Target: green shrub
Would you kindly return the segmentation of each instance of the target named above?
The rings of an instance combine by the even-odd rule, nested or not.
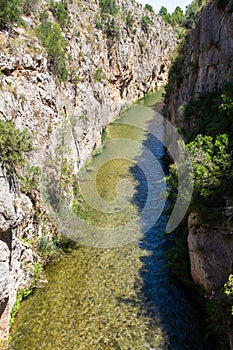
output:
[[[196,1],[192,1],[187,7],[185,14],[185,27],[190,29],[192,26],[195,20],[195,17],[197,13],[202,5],[203,4],[198,4],[198,2]]]
[[[108,128],[106,127],[102,130],[101,141],[103,143],[108,140],[110,139],[110,132]]]
[[[46,22],[48,19],[49,15],[47,11],[43,11],[41,12],[40,12],[39,16],[40,18],[41,23],[42,22]]]
[[[174,11],[171,15],[171,23],[174,27],[178,26],[182,27],[185,21],[185,16],[182,10],[179,6],[177,6]]]
[[[140,40],[139,43],[140,48],[144,48],[146,46],[146,42],[142,40]]]
[[[112,38],[119,39],[120,37],[120,31],[114,18],[112,18],[108,17],[106,22],[105,23],[104,32],[107,36],[108,38]]]
[[[18,23],[22,22],[21,16],[20,1],[21,0],[0,0],[0,28],[3,29],[8,28],[14,23]]]
[[[102,29],[103,28],[102,23],[98,20],[96,20],[95,25],[97,29]]]
[[[200,10],[202,6],[206,4],[207,0],[193,0],[186,8],[185,14],[179,6],[177,6],[171,15],[168,11],[166,7],[162,6],[159,12],[159,14],[163,19],[166,24],[170,24],[172,26],[176,29],[176,32],[180,33],[180,31],[177,31],[178,28],[189,29],[191,28],[194,22],[196,14]]]
[[[207,199],[213,194],[217,192],[216,191],[221,185],[226,178],[230,176],[231,172],[231,153],[228,146],[229,143],[227,134],[217,135],[215,141],[211,136],[207,136],[197,135],[195,139],[187,145],[187,149],[190,155],[193,167],[194,179],[194,197],[196,192],[198,196],[198,202],[200,196]]]
[[[45,235],[42,235],[38,240],[38,248],[41,253],[48,255],[48,254],[51,255],[59,251],[61,247],[60,237],[55,237],[51,238]]]
[[[185,56],[187,51],[188,41],[189,36],[185,35],[179,42],[178,46],[177,51],[174,55],[174,60],[171,67],[169,71],[169,79],[168,81],[169,85],[173,87],[173,91],[177,91],[175,90],[180,87],[183,81],[184,75],[183,69],[184,67]],[[166,98],[168,98],[170,93],[171,93],[171,90],[169,90],[166,95]]]
[[[153,8],[150,4],[146,4],[145,7],[145,9],[151,12],[152,13],[154,13],[154,9]]]
[[[230,324],[230,317],[228,317],[227,312],[226,305],[215,295],[215,291],[213,290],[214,295],[210,296],[205,294],[206,302],[205,306],[206,320],[206,325],[204,325],[205,329],[206,338],[209,344],[209,348],[213,348],[221,350],[229,350],[229,345],[227,340],[228,338],[228,332],[231,331],[229,324]],[[211,342],[218,346],[211,347]]]
[[[168,12],[167,8],[164,6],[163,5],[159,11],[159,14],[163,19],[166,24],[171,24],[171,14],[169,13]]]
[[[201,96],[199,100],[191,100],[184,108],[184,116],[186,120],[194,120],[194,125],[192,133],[189,136],[189,138],[193,138],[198,134],[206,134],[215,137],[220,133],[225,133],[229,135],[230,145],[232,142],[233,135],[232,128],[233,124],[232,120],[233,106],[233,83],[226,83],[219,89],[214,91],[208,92]]]
[[[135,20],[133,15],[129,12],[128,11],[126,18],[126,24],[129,29],[132,30],[134,25]]]
[[[102,69],[97,69],[94,74],[94,81],[97,82],[101,82],[104,78],[105,80],[106,76],[104,72],[103,73]]]
[[[100,5],[101,13],[104,14],[109,14],[113,15],[117,14],[119,10],[117,6],[116,5],[116,1],[114,0],[100,0]]]
[[[166,7],[164,6],[163,5],[160,9],[158,14],[163,17],[167,15],[168,13],[168,11]]]
[[[69,14],[68,13],[67,6],[62,2],[58,2],[52,1],[50,6],[50,10],[51,10],[54,16],[58,22],[62,27],[69,26],[70,22]]]
[[[55,75],[62,81],[66,81],[68,77],[68,73],[66,65],[66,56],[65,52],[66,48],[66,42],[62,35],[60,27],[57,23],[53,23],[45,21],[40,24],[37,30],[38,35],[47,52],[48,56],[48,62],[49,68],[52,72]]]
[[[193,167],[194,181],[194,189],[192,203],[195,209],[209,217],[208,211],[210,212],[209,208],[216,207],[217,202],[219,209],[225,205],[224,197],[226,194],[233,195],[232,187],[233,179],[233,160],[231,151],[233,143],[232,119],[233,107],[233,83],[227,83],[221,87],[221,89],[209,92],[201,96],[199,100],[192,100],[187,105],[182,107],[186,124],[190,121],[192,126],[190,131],[185,132],[185,137],[188,142],[187,147]],[[176,188],[177,184],[175,178],[172,166],[171,167],[171,174],[173,178],[173,183],[172,187]]]
[[[149,33],[151,24],[152,24],[152,20],[147,16],[143,16],[141,20],[141,25],[142,29],[145,33]]]
[[[32,150],[32,136],[27,129],[20,131],[12,122],[8,121],[4,121],[0,120],[0,159],[2,164],[5,168],[9,176],[13,176],[18,175],[18,170],[26,165],[26,161],[25,154]]]
[[[227,296],[233,298],[233,275],[231,275],[233,274],[229,275],[228,280],[225,284],[224,287],[224,291]]]
[[[233,274],[232,274],[230,275],[229,276],[228,281],[225,283],[224,288],[224,292],[227,297],[231,300],[231,315],[233,315]]]
[[[21,192],[25,193],[29,195],[34,190],[39,190],[39,179],[41,174],[41,170],[40,167],[36,166],[28,166],[28,167],[24,169],[23,176],[20,176],[20,188]]]
[[[177,235],[176,236],[174,241],[172,245],[168,251],[166,253],[167,264],[166,265],[173,274],[175,276],[181,281],[187,283],[191,280],[190,276],[190,272],[189,255],[187,245],[187,236],[180,232],[175,234]]]

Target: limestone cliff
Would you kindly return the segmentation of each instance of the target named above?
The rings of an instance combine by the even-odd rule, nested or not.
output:
[[[232,35],[233,29],[233,24],[232,1],[228,1],[225,9],[218,8],[217,1],[211,1],[207,6],[202,8],[196,19],[194,26],[191,30],[179,61],[175,68],[176,71],[171,72],[169,86],[170,84],[169,92],[166,99],[166,115],[178,125],[185,126],[181,106],[186,105],[191,99],[196,99],[205,92],[210,91],[221,86],[226,81],[233,82],[233,64],[232,60],[233,52],[233,39]]]
[[[183,130],[188,131],[185,135],[195,135],[195,117],[202,113],[197,111],[195,116],[191,113],[186,120],[183,112],[186,105],[193,100],[198,100],[208,92],[218,90],[227,82],[233,82],[233,64],[232,60],[233,54],[233,1],[225,1],[218,0],[209,2],[198,14],[194,25],[180,49],[180,53],[174,62],[170,72],[164,109],[167,117]],[[221,193],[216,191],[218,193],[212,206],[208,207],[208,213],[213,215],[207,219],[207,207],[204,211],[200,196],[195,198],[195,212],[189,212],[187,225],[188,229],[188,246],[192,277],[194,282],[206,290],[216,289],[224,311],[222,318],[226,325],[225,333],[229,332],[228,337],[229,348],[232,349],[232,322],[231,313],[224,302],[224,296],[223,287],[233,270],[233,246],[232,223],[232,200],[229,185],[226,185]],[[215,322],[221,322],[210,319],[217,334],[226,339],[226,334],[222,334]],[[211,119],[211,115],[206,115],[203,120]],[[221,174],[222,178],[226,179],[226,174]],[[204,134],[209,132],[207,125],[207,130],[202,133]],[[188,141],[193,141],[192,136],[186,136],[192,139]],[[213,314],[210,310],[208,316]],[[219,216],[220,211],[222,216]]]
[[[203,8],[197,16],[194,26],[189,34],[180,56],[177,60],[173,68],[171,69],[166,98],[165,112],[168,118],[178,125],[187,129],[191,127],[184,118],[181,106],[184,106],[193,99],[197,99],[204,93],[215,89],[221,87],[224,82],[233,82],[233,65],[232,61],[233,51],[233,37],[232,39],[233,26],[232,1],[228,1],[224,8],[218,5],[222,2],[212,1]],[[233,240],[231,233],[231,229],[226,225],[218,223],[204,223],[197,227],[192,212],[189,218],[189,235],[188,239],[191,265],[192,276],[196,283],[207,289],[218,287],[224,284],[228,275],[232,272]]]
[[[100,146],[102,131],[108,123],[118,116],[121,110],[149,91],[165,83],[167,79],[171,53],[176,44],[173,30],[164,24],[161,18],[146,11],[133,0],[117,1],[117,14],[106,14],[101,10],[99,1],[65,1],[66,22],[62,21],[51,8],[51,2],[42,1],[26,2],[27,6],[22,15],[23,25],[9,25],[0,34],[0,118],[8,121],[12,121],[21,129],[25,127],[34,134],[34,150],[31,155],[31,164],[40,166],[43,172],[49,174],[51,187],[56,181],[57,164],[61,155],[62,143],[62,157],[67,159],[71,166],[71,171],[77,172],[91,155],[92,151]],[[19,289],[29,285],[36,253],[31,248],[29,242],[41,234],[41,226],[36,218],[35,211],[36,201],[11,187],[3,169],[0,175],[1,186],[0,205],[0,338],[7,336],[10,311]],[[65,77],[57,74],[55,68],[60,72],[65,72]],[[51,54],[51,43],[57,45]],[[53,34],[52,41],[47,44]]]
[[[190,213],[188,223],[189,228],[188,243],[191,266],[191,271],[194,282],[201,286],[208,291],[214,289],[221,287],[225,283],[232,271],[233,243],[233,231],[231,223],[220,223],[216,221],[214,222],[200,223],[197,213]]]
[[[1,188],[0,205],[0,269],[1,273],[0,278],[0,303],[1,309],[0,338],[7,334],[8,330],[9,320],[11,308],[16,298],[17,289],[28,287],[33,273],[34,254],[28,243],[22,239],[27,238],[28,242],[38,234],[38,226],[35,220],[34,210],[31,200],[25,195],[16,193],[11,188],[6,175],[1,170],[0,175],[0,184]]]

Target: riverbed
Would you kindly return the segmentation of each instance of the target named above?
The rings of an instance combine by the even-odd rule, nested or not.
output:
[[[75,242],[67,253],[48,265],[45,272],[48,283],[42,288],[37,290],[23,302],[11,333],[13,350],[66,350],[70,349],[81,350],[185,350],[203,349],[196,315],[185,293],[179,289],[167,269],[164,254],[167,244],[167,239],[164,235],[167,218],[162,212],[166,201],[164,175],[166,171],[161,161],[164,151],[163,143],[148,131],[155,118],[155,105],[161,101],[161,92],[157,92],[129,108],[116,122],[109,126],[110,139],[106,141],[102,152],[95,156],[87,169],[80,172],[79,178],[81,189],[88,192],[84,197],[88,199],[92,227],[96,222],[96,233],[101,226],[101,233],[95,234],[86,227],[81,234],[72,233]],[[95,202],[92,186],[95,178],[96,191],[100,197],[104,199],[103,204],[99,199]],[[134,126],[140,123],[143,127]],[[111,204],[109,210],[107,202]]]

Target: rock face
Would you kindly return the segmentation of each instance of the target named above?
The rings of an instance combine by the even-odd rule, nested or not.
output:
[[[187,39],[186,46],[181,48],[181,54],[175,62],[170,72],[164,111],[166,116],[181,129],[192,131],[192,121],[185,120],[182,106],[193,100],[198,100],[204,93],[220,88],[225,82],[233,82],[233,63],[232,59],[233,55],[233,1],[221,1],[211,0],[208,5],[203,8],[197,16],[195,23]],[[188,245],[190,260],[192,277],[195,283],[208,291],[215,288],[219,290],[219,294],[223,293],[223,285],[227,281],[228,277],[233,271],[233,236],[232,221],[225,222],[211,221],[211,222],[203,217],[201,222],[197,213],[190,213],[188,220]],[[232,334],[232,323],[229,322],[228,326],[229,332],[229,349],[233,349]],[[231,212],[232,208],[232,202],[230,207],[226,206]],[[217,208],[220,203],[216,203]]]
[[[232,60],[233,50],[233,15],[232,10],[233,2],[229,0],[224,8],[220,9],[217,5],[217,1],[211,1],[208,5],[203,8],[197,16],[194,26],[191,30],[185,48],[179,58],[178,62],[171,71],[168,84],[168,92],[166,98],[165,113],[168,118],[178,126],[182,127],[187,130],[192,127],[184,119],[181,106],[184,106],[193,99],[197,99],[206,92],[211,91],[221,86],[226,82],[233,82],[233,64]],[[207,290],[213,288],[222,286],[226,281],[228,276],[232,271],[233,242],[232,229],[229,225],[225,225],[215,222],[198,224],[197,214],[191,213],[189,217],[189,228],[188,243],[190,256],[192,276],[195,282]]]
[[[194,282],[203,287],[204,289],[209,290],[221,287],[226,281],[228,277],[232,272],[233,264],[233,228],[216,222],[212,222],[208,224],[200,224],[198,214],[192,212],[189,216],[188,225],[189,227],[188,244],[191,266],[191,272]]]
[[[177,77],[174,82],[171,78],[171,91],[167,98],[166,109],[166,113],[169,118],[178,125],[186,127],[180,107],[187,104],[190,100],[199,98],[201,94],[219,87],[226,81],[233,82],[233,63],[232,59],[233,51],[233,39],[232,35],[233,29],[233,24],[232,1],[228,1],[226,8],[224,10],[217,8],[217,1],[211,1],[207,6],[202,9],[196,20],[195,25],[189,36],[187,46],[184,55],[181,60],[181,64],[177,73]]]
[[[48,57],[41,43],[35,33],[35,26],[39,25],[37,16],[34,14],[34,21],[26,17],[29,28],[15,28],[11,36],[7,33],[1,33],[3,38],[0,59],[0,69],[2,73],[0,80],[1,91],[0,114],[4,119],[15,121],[17,125],[21,127],[25,126],[31,130],[36,131],[35,139],[36,153],[34,159],[36,163],[42,165],[55,150],[57,135],[64,122],[72,124],[69,137],[70,157],[74,159],[77,169],[82,166],[90,156],[93,149],[100,145],[102,130],[111,121],[118,116],[121,110],[149,91],[166,82],[171,52],[175,45],[174,33],[170,27],[166,27],[162,20],[159,16],[152,16],[133,0],[118,2],[119,13],[113,18],[119,31],[118,37],[107,36],[105,28],[98,29],[96,25],[97,20],[101,22],[101,14],[97,1],[82,1],[82,4],[69,4],[70,28],[62,33],[66,40],[68,80],[59,84],[55,76],[51,74],[48,68]],[[151,22],[147,33],[142,28],[141,21],[144,16],[151,16]],[[126,24],[125,16],[129,11],[133,17],[133,27],[131,31]],[[55,21],[52,14],[48,11],[51,21]]]
[[[51,71],[51,60],[38,37],[38,28],[44,20],[58,24],[47,1],[38,1],[23,15],[24,27],[15,26],[0,33],[0,118],[9,121],[13,121],[21,129],[25,127],[34,133],[34,150],[31,156],[31,165],[39,165],[44,172],[49,171],[55,176],[62,146],[62,157],[72,164],[72,171],[77,172],[91,155],[92,151],[100,146],[102,131],[108,123],[118,116],[121,111],[135,100],[142,97],[149,91],[165,83],[167,79],[171,54],[176,44],[173,30],[165,25],[161,18],[145,10],[133,0],[117,1],[119,11],[114,17],[110,15],[111,24],[110,29],[102,21],[103,15],[99,7],[99,1],[73,1],[68,5],[69,25],[61,27],[61,34],[66,43],[65,59],[68,75],[67,81],[60,81]],[[40,234],[41,228],[35,218],[34,204],[27,196],[12,188],[7,176],[1,171],[0,181],[0,338],[7,337],[10,313],[18,289],[29,286],[33,271],[33,265],[35,254],[27,242]],[[127,15],[131,16],[131,24],[127,23]],[[115,33],[111,32],[114,27]]]
[[[0,186],[1,190],[0,203],[0,286],[0,339],[6,337],[8,332],[10,313],[12,306],[15,301],[17,292],[19,289],[29,287],[31,278],[33,274],[34,253],[31,249],[29,244],[24,241],[27,237],[27,242],[38,235],[38,226],[35,221],[33,205],[29,198],[25,195],[17,193],[12,189],[6,175],[1,168],[0,173]]]

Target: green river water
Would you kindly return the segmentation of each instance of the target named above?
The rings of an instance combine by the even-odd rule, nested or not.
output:
[[[45,272],[48,283],[42,288],[37,290],[23,302],[12,330],[12,350],[66,350],[70,349],[81,350],[163,350],[167,349],[176,350],[199,350],[203,348],[194,311],[185,295],[175,284],[165,267],[164,251],[166,247],[166,239],[162,238],[167,218],[162,215],[158,220],[154,220],[157,212],[161,212],[164,205],[164,171],[158,160],[150,164],[150,158],[144,151],[145,146],[155,158],[159,159],[163,154],[163,145],[146,131],[131,125],[133,120],[137,120],[144,124],[145,130],[153,122],[154,111],[147,106],[153,106],[161,100],[161,92],[151,95],[125,112],[119,121],[109,126],[111,139],[107,141],[102,153],[94,157],[88,169],[80,173],[80,185],[84,184],[89,203],[95,201],[92,188],[94,172],[99,169],[95,180],[97,191],[102,198],[113,204],[109,214],[103,201],[90,206],[90,218],[99,227],[105,227],[98,236],[85,229],[67,253],[48,265]],[[119,157],[119,149],[125,150],[130,139],[130,160],[126,157]],[[147,204],[148,208],[138,221],[137,216],[142,213],[150,191],[153,191]],[[153,173],[152,185],[148,184],[146,172]],[[122,229],[123,224],[134,222],[129,228],[129,233]],[[146,230],[142,227],[145,223],[149,225]]]

